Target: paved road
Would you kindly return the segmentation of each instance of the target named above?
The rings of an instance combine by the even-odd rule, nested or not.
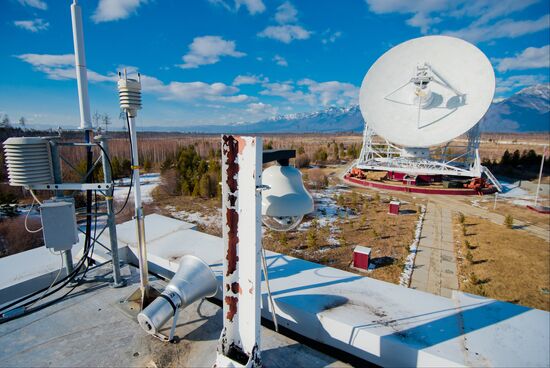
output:
[[[420,240],[410,287],[412,288],[451,298],[452,290],[458,290],[457,268],[453,240],[452,215],[451,209],[447,206],[442,206],[433,202],[429,202],[427,206],[426,214]]]

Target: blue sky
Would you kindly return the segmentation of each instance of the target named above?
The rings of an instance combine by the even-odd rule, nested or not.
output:
[[[477,45],[492,61],[497,77],[497,98],[503,98],[529,85],[549,82],[550,2],[546,0],[427,0],[423,1],[403,0],[198,0],[186,1],[164,0],[79,0],[82,6],[92,111],[110,114],[118,127],[118,106],[115,73],[123,67],[142,72],[144,107],[139,117],[140,126],[178,126],[202,124],[228,124],[258,120],[280,114],[315,111],[330,106],[346,106],[357,103],[358,89],[371,64],[389,48],[411,38],[432,34],[447,34],[463,38]],[[79,120],[74,64],[69,0],[0,0],[0,113],[9,115],[13,122],[24,116],[30,125],[77,127]]]

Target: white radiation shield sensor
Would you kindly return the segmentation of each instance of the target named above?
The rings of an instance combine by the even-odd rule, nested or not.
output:
[[[485,114],[493,100],[495,89],[495,78],[494,71],[489,60],[477,47],[461,39],[445,36],[427,36],[406,41],[391,49],[381,56],[371,67],[363,80],[359,98],[361,111],[364,119],[378,135],[395,144],[405,147],[429,147],[445,143],[466,132],[476,124]]]
[[[312,212],[314,208],[312,197],[305,188],[302,181],[302,176],[299,170],[290,166],[283,166],[275,165],[264,169],[262,176],[262,184],[270,187],[262,192],[262,222],[271,229],[277,231],[286,231],[291,230],[297,226],[301,221],[304,215]]]

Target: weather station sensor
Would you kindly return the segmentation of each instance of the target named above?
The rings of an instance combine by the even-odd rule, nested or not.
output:
[[[366,124],[364,132],[362,151],[355,167],[347,176],[356,177],[367,176],[369,171],[387,172],[391,180],[396,172],[399,179],[404,175],[420,176],[429,182],[457,178],[480,178],[484,173],[496,189],[500,191],[500,185],[487,168],[481,166],[478,152],[479,142],[479,123],[487,111],[493,99],[495,90],[495,76],[490,61],[477,47],[461,39],[447,36],[428,36],[410,40],[396,46],[385,53],[372,65],[363,80],[359,96],[360,109]],[[459,149],[450,142],[466,133],[469,143]],[[373,141],[375,135],[383,139],[382,143]]]

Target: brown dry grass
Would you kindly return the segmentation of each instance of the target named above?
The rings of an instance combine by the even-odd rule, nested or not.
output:
[[[266,249],[293,256],[358,274],[394,283],[398,283],[403,267],[405,259],[409,252],[408,248],[414,238],[414,229],[418,217],[416,205],[412,203],[406,204],[401,207],[403,211],[410,213],[397,216],[388,215],[388,205],[385,200],[362,197],[357,204],[352,195],[345,195],[344,206],[353,209],[357,216],[348,218],[339,218],[334,225],[341,231],[333,236],[341,243],[337,246],[329,244],[330,231],[328,227],[319,227],[315,230],[316,238],[315,242],[308,241],[308,231],[293,231],[286,233],[279,233],[268,230],[263,240],[263,244]],[[355,270],[350,267],[353,255],[353,249],[358,245],[366,246],[372,248],[371,261],[378,265],[376,269],[368,273],[363,273]]]
[[[459,243],[457,250],[458,255],[459,283],[460,290],[526,306],[550,311],[550,244],[539,238],[517,230],[507,228],[479,218],[466,216],[464,221],[465,235],[459,220],[455,217],[455,238]],[[469,241],[469,249],[464,241]]]
[[[12,218],[6,218],[0,221],[0,257],[8,256],[11,255],[38,247],[43,245],[42,232],[30,233],[25,230],[24,223],[24,215]],[[39,219],[35,218],[29,218],[27,224],[30,229],[37,229],[41,227],[41,223]]]
[[[167,209],[167,206],[171,206],[175,208],[176,211],[184,211],[190,213],[198,213],[204,216],[217,216],[221,207],[221,200],[216,198],[202,198],[187,196],[174,196],[168,194],[160,188],[156,188],[153,192],[155,210],[149,209],[152,212],[166,216],[173,217],[171,210]],[[211,224],[212,225],[196,224],[199,231],[212,235],[220,237],[222,236],[221,223]]]
[[[546,214],[538,213],[523,206],[514,205],[513,203],[499,202],[493,211],[493,203],[487,203],[487,208],[492,212],[500,214],[505,215],[509,214],[515,219],[525,222],[525,223],[535,225],[550,231],[550,215]],[[548,203],[546,200],[546,203],[541,203],[547,205]]]

